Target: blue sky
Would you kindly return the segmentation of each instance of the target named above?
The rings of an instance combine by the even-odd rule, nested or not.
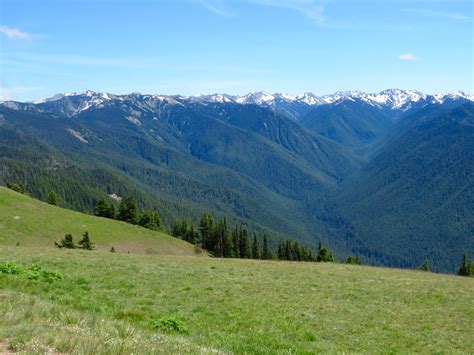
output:
[[[340,90],[359,90],[375,92],[388,88],[415,89],[429,93],[463,90],[473,92],[473,0],[465,0],[184,0],[0,0],[0,99],[31,100],[51,96],[57,93],[91,90],[121,93],[193,94],[222,92],[237,94],[261,90],[294,94],[310,91],[320,95]]]

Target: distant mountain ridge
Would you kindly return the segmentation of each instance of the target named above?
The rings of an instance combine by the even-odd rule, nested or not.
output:
[[[459,91],[451,93],[430,95],[414,90],[389,89],[376,93],[368,93],[361,91],[339,91],[332,94],[319,96],[309,92],[298,95],[293,95],[281,93],[275,93],[271,94],[263,91],[255,92],[242,95],[217,94],[185,96],[179,95],[154,95],[135,93],[120,95],[89,90],[83,93],[68,93],[58,94],[48,98],[28,103],[21,103],[14,101],[6,101],[1,104],[13,109],[17,109],[31,104],[49,106],[54,106],[53,103],[62,99],[67,101],[69,105],[65,110],[69,115],[74,115],[93,107],[101,107],[115,101],[126,101],[132,98],[141,98],[145,100],[154,100],[163,101],[169,104],[197,104],[219,103],[252,104],[272,108],[276,111],[296,120],[301,118],[314,107],[330,104],[335,104],[346,101],[361,101],[380,109],[394,110],[404,112],[415,106],[421,107],[431,104],[442,104],[448,100],[455,100],[474,101],[474,94]]]

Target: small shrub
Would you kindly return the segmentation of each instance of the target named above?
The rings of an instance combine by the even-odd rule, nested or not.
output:
[[[357,265],[361,265],[361,261],[359,257],[360,256],[349,256],[346,261],[347,264]]]
[[[182,334],[188,332],[187,328],[177,319],[174,317],[170,317],[166,319],[157,320],[152,322],[153,327],[163,332],[170,333],[178,333]]]
[[[33,264],[27,269],[26,274],[26,278],[32,280],[38,281],[38,280],[42,279],[49,282],[55,281],[59,281],[63,279],[63,275],[61,273],[48,271],[46,270],[41,266],[36,264]]]
[[[61,273],[48,271],[39,265],[33,263],[29,268],[25,270],[19,265],[12,261],[11,262],[1,263],[0,266],[0,273],[7,274],[12,274],[17,275],[21,274],[27,279],[36,281],[40,280],[44,280],[50,282],[55,281],[59,281],[63,279],[63,275]]]
[[[0,264],[0,273],[7,274],[19,274],[23,271],[21,267],[13,261],[7,261],[9,262],[1,263]]]

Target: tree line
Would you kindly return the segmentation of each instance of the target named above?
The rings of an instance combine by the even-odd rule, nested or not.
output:
[[[196,226],[184,218],[181,221],[177,220],[173,223],[171,232],[172,236],[179,238],[201,247],[215,257],[251,259],[301,261],[324,262],[334,262],[335,259],[332,252],[320,242],[317,250],[307,246],[303,245],[298,241],[294,240],[286,240],[279,243],[276,251],[273,251],[269,245],[269,240],[265,233],[259,235],[242,225],[229,226],[225,216],[218,219],[214,218],[211,214],[206,212],[202,214],[199,224]],[[360,264],[360,257],[350,257],[348,263]]]
[[[295,240],[280,241],[275,251],[270,248],[267,234],[259,235],[242,225],[229,226],[225,216],[215,219],[210,213],[204,212],[197,227],[184,218],[180,221],[176,219],[171,228],[171,235],[196,245],[197,249],[202,248],[215,257],[253,259],[298,261],[319,262],[337,262],[332,252],[320,242],[316,250]],[[117,208],[113,202],[108,203],[106,197],[102,197],[96,204],[93,212],[97,216],[121,221],[157,231],[167,232],[161,221],[160,215],[156,211],[139,209],[137,199],[132,195],[121,200]],[[465,251],[462,258],[457,274],[461,276],[474,276],[474,263]],[[7,183],[5,187],[23,194],[27,194],[24,184]],[[60,243],[54,243],[58,247],[70,248],[74,246],[71,235],[67,235]],[[55,192],[50,192],[47,199],[48,204],[59,205],[60,196]],[[79,243],[82,248],[91,250],[93,246],[87,233]],[[349,264],[362,265],[361,257],[357,256],[348,256],[345,262]],[[429,271],[429,263],[426,259],[418,269],[424,271]]]

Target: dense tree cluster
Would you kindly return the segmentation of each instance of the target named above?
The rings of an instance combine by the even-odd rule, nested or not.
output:
[[[108,203],[105,197],[101,198],[96,205],[94,211],[96,216],[123,221],[130,224],[139,225],[145,228],[158,231],[163,229],[160,217],[158,213],[154,211],[148,210],[141,212],[138,206],[137,199],[133,196],[125,198],[120,202],[117,214],[115,206],[112,202]]]
[[[286,240],[288,241],[281,242],[278,246],[277,255],[279,260],[300,261],[316,261],[317,256],[311,248],[302,245],[297,241]]]
[[[201,217],[199,224],[197,227],[189,223],[186,218],[181,221],[175,221],[172,227],[172,236],[180,238],[194,244],[198,244],[215,257],[234,258],[261,259],[271,259],[272,255],[269,248],[266,234],[260,237],[255,234],[251,234],[247,228],[237,225],[232,228],[229,226],[225,217],[216,220],[210,213],[204,213]]]
[[[24,185],[20,183],[20,184],[11,183],[7,183],[6,186],[8,188],[14,191],[18,192],[22,194],[26,194],[26,190]]]
[[[94,210],[94,214],[97,216],[111,219],[115,219],[116,217],[116,211],[115,207],[113,203],[107,203],[106,198],[102,197],[96,205]]]
[[[271,260],[269,259],[273,259],[295,261],[322,261],[327,262],[335,260],[330,250],[322,246],[321,242],[317,252],[310,248],[294,240],[287,240],[279,243],[276,253],[273,253],[269,245],[267,234],[260,235],[250,231],[245,227],[241,225],[229,226],[225,217],[216,220],[210,213],[204,213],[201,218],[197,228],[186,219],[176,220],[172,227],[172,236],[182,239],[194,244],[200,245],[211,254],[216,257]]]

